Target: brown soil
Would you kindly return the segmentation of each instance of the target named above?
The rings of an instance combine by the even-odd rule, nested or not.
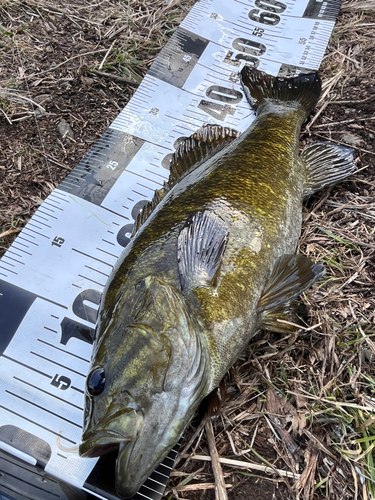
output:
[[[263,332],[257,336],[232,371],[228,383],[228,394],[214,425],[216,447],[220,457],[275,467],[274,474],[242,468],[238,464],[222,466],[229,500],[268,499],[342,499],[367,498],[371,489],[371,482],[360,483],[364,476],[375,477],[371,462],[372,450],[365,454],[366,444],[354,440],[375,435],[373,418],[375,382],[374,356],[375,266],[374,261],[375,239],[375,66],[374,43],[375,12],[371,1],[345,1],[321,69],[326,91],[302,134],[302,144],[318,140],[328,140],[354,147],[357,171],[350,179],[315,195],[306,203],[300,252],[325,265],[328,271],[323,281],[305,294],[304,300],[310,311],[309,328],[303,336],[296,334],[285,336]],[[184,0],[159,7],[137,0],[129,7],[105,0],[95,7],[57,0],[16,2],[9,0],[0,6],[1,51],[0,126],[1,147],[0,168],[0,250],[4,252],[44,199],[78,163],[125,105],[155,56],[184,16],[192,2]],[[210,454],[204,429],[200,431],[190,447],[185,446],[201,422],[197,417],[189,427],[181,448],[183,455],[174,472],[165,498],[208,500],[215,498],[211,463],[197,460],[193,456]],[[69,123],[75,136],[62,138],[57,128],[63,118]],[[99,70],[135,83],[128,83],[92,72]],[[296,479],[281,477],[277,470],[296,473]]]

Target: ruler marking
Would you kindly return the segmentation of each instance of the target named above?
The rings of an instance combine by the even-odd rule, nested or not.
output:
[[[103,209],[111,213],[128,221],[130,220],[129,218],[124,215],[114,211],[105,206],[101,205],[100,205],[102,209]]]
[[[37,228],[39,230],[43,230],[43,228],[36,224],[34,224],[30,221],[32,220],[30,220],[27,225],[29,227],[31,226]],[[39,221],[38,224],[40,224]],[[32,221],[35,222],[37,221]]]
[[[47,378],[51,379],[53,377],[37,369],[18,360],[7,355],[3,354],[2,357],[3,357],[18,364],[39,374]]]
[[[35,246],[39,246],[38,244],[27,239],[22,236],[22,232],[18,237],[18,238],[24,240],[22,241],[27,241],[29,243],[34,245]],[[28,247],[26,248],[30,248],[26,245],[24,245]]]
[[[111,245],[112,246],[117,246],[112,242],[108,241],[104,239],[102,239],[102,241]]]
[[[163,175],[148,169],[146,169],[146,171],[152,173],[152,174],[157,176],[163,179],[163,180],[167,180],[168,179],[168,175]],[[155,164],[151,163],[149,164],[160,169],[160,166],[159,166]]]
[[[33,232],[33,233],[43,237],[49,240],[50,238],[47,236],[43,234],[33,230],[29,228],[29,224],[28,226],[24,228],[24,233],[27,229],[27,231]],[[34,236],[30,235],[29,236],[34,238],[35,240],[35,237]]]
[[[7,255],[4,255],[4,259],[6,259],[6,258],[14,261],[15,262],[19,263],[20,264],[25,265],[25,263]],[[12,264],[8,263],[8,265],[13,265],[11,266],[16,267]]]
[[[138,496],[139,495],[147,499],[148,500],[150,500],[150,497],[144,494],[142,494],[139,490],[136,495]]]
[[[55,413],[48,409],[44,408],[36,403],[29,400],[8,390],[5,391],[5,392],[12,395],[13,396],[42,410],[50,414],[75,426],[79,428],[82,428],[82,426]]]
[[[102,252],[117,259],[118,257],[118,255],[113,254],[97,247],[97,250]],[[113,267],[113,265],[108,264],[106,265],[111,265],[109,266]]]
[[[171,115],[166,115],[167,117],[181,122],[187,124],[191,123],[185,120],[183,120],[179,118],[175,117]],[[189,128],[188,130],[190,130]]]
[[[72,250],[82,255],[91,259],[93,259],[112,268],[113,268],[113,265],[109,264],[109,263],[95,257],[85,253],[77,249],[73,248],[72,249]]]
[[[151,477],[149,477],[148,480],[152,481],[157,484],[163,486],[161,487],[165,487],[166,486],[162,483],[156,480]]]
[[[71,187],[69,185],[74,186],[72,187],[76,188],[78,184],[77,183],[69,182],[71,181],[67,179],[69,178],[65,178],[60,184],[60,186],[63,185],[67,185],[69,186],[66,187],[71,189]],[[77,177],[77,178],[82,180],[82,178],[81,177]]]
[[[19,254],[13,251],[13,247],[9,247],[11,248],[7,250],[7,253],[10,253],[19,257],[22,258],[22,255]]]
[[[47,200],[43,203],[54,208],[61,211],[63,211],[65,210],[61,208],[54,205],[55,204],[49,203]],[[49,210],[48,208],[47,210]],[[51,211],[53,211],[52,209]]]
[[[84,393],[86,392],[72,385],[70,388],[82,394],[86,394]]]
[[[167,478],[168,479],[169,479],[169,475],[167,475],[159,471],[157,471],[158,474]],[[172,470],[169,466],[168,468],[171,470]]]
[[[105,272],[99,271],[100,270],[94,268],[87,265],[83,266],[94,271],[106,277],[107,279],[109,276],[109,274],[103,273]]]
[[[6,265],[11,266],[12,266],[14,269],[15,265],[9,262],[5,262]],[[5,259],[7,256],[4,256]],[[12,260],[14,260],[13,258]]]
[[[57,331],[50,328],[46,326],[44,326],[44,330],[45,329],[52,332],[53,333],[58,333]],[[59,319],[56,317],[55,317],[55,318]]]
[[[49,225],[40,221],[38,221],[38,225],[39,224],[51,229],[53,227]],[[30,223],[30,221],[28,225],[33,225]]]
[[[34,214],[33,218],[39,218],[44,220],[46,221],[50,220],[48,218],[40,216],[40,208],[38,212]],[[39,223],[41,223],[40,220]]]
[[[72,356],[81,360],[87,363],[90,363],[90,361],[85,358],[82,357],[69,351],[67,351],[56,346],[42,339],[37,339],[38,342],[45,344],[53,348]],[[57,333],[56,331],[55,333]]]
[[[137,181],[137,185],[149,190],[153,193],[155,192],[155,189],[148,186],[142,184],[138,182]],[[162,184],[159,185],[162,186]]]
[[[183,130],[181,131],[186,131],[190,133],[191,135],[191,129],[183,125],[176,124],[176,127],[178,127]],[[183,132],[173,129],[173,133],[174,132],[177,134],[183,134]]]
[[[61,434],[61,432],[58,433],[34,421],[12,410],[1,405],[0,404],[0,408],[1,408],[7,411],[16,415],[22,419],[32,423],[33,424],[63,439],[73,444],[76,444],[75,441],[70,440],[72,439],[67,438]]]
[[[160,495],[160,492],[152,488],[145,483],[142,486],[147,489],[150,490],[155,493],[159,495]],[[149,480],[151,480],[150,476],[148,479]],[[165,485],[161,485],[164,487],[165,489]]]
[[[47,217],[52,218],[56,220],[58,220],[58,218],[48,213],[43,212],[40,207],[38,211],[40,213],[42,213],[47,216]],[[48,220],[47,218],[46,220]]]
[[[105,284],[99,282],[85,276],[81,274],[78,274],[78,276],[84,279],[86,279],[86,280],[98,285],[104,288],[105,286]]]
[[[47,361],[57,366],[59,366],[76,374],[82,377],[86,377],[86,375],[84,375],[76,370],[73,369],[66,366],[55,361],[51,361],[51,359],[35,352],[34,351],[30,351],[30,355],[31,354]]]
[[[164,185],[156,181],[142,175],[133,171],[127,169],[127,172],[141,178],[146,180],[152,182],[158,186],[162,187]],[[146,188],[154,191],[156,190],[148,187]],[[145,187],[147,186],[142,186]]]
[[[0,268],[12,273],[13,274],[17,275],[18,273],[6,268],[2,266],[0,266]],[[8,275],[6,275],[2,273],[2,275],[6,276]]]
[[[136,105],[136,106],[131,103],[129,103],[128,106],[131,110],[131,108],[135,109],[136,112],[139,108],[144,110],[146,111],[150,108],[142,106],[139,104]]]
[[[61,201],[62,201],[69,204],[69,200],[67,200],[65,196],[60,192],[55,192],[55,191],[51,193],[50,197],[55,197]]]

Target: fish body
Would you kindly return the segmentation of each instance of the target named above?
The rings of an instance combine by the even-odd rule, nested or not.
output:
[[[218,126],[205,126],[182,144],[174,156],[169,183],[158,193],[137,224],[136,232],[117,263],[107,286],[101,306],[90,371],[87,380],[84,429],[80,453],[84,456],[97,456],[119,447],[116,469],[116,489],[121,496],[131,497],[175,444],[203,398],[216,387],[260,327],[283,332],[291,328],[287,321],[297,321],[295,298],[324,273],[323,268],[304,257],[294,255],[301,229],[302,200],[313,192],[348,176],[353,170],[351,149],[321,143],[307,147],[300,157],[298,150],[301,126],[320,95],[320,81],[317,74],[305,75],[291,79],[274,78],[246,67],[242,71],[242,82],[248,98],[257,109],[257,118],[243,134]]]

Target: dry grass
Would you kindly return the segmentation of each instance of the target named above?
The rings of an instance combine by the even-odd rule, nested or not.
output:
[[[243,500],[257,497],[295,499],[375,499],[375,472],[373,463],[375,440],[375,329],[375,259],[375,140],[375,106],[374,7],[372,1],[345,1],[322,66],[325,93],[302,136],[303,143],[319,140],[329,140],[354,147],[358,169],[350,179],[313,197],[306,205],[299,251],[326,266],[327,272],[323,280],[303,297],[311,312],[310,326],[303,335],[293,334],[285,336],[263,332],[256,337],[228,376],[228,393],[213,427],[217,452],[229,499]],[[0,235],[2,248],[6,249],[16,234],[47,195],[78,162],[123,107],[155,57],[186,13],[192,2],[187,0],[166,4],[141,0],[118,4],[108,0],[81,5],[69,0],[65,2],[25,0],[22,4],[9,0],[0,5],[1,50],[0,128],[5,131],[0,169]],[[203,421],[197,416],[188,429],[166,498],[214,499],[215,481],[208,458],[210,454]],[[62,139],[56,131],[60,118],[68,119],[74,131],[74,139]]]

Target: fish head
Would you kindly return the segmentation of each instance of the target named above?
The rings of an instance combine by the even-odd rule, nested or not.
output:
[[[176,443],[200,402],[206,394],[210,384],[207,352],[202,344],[199,325],[178,290],[156,277],[150,276],[123,294],[107,317],[112,319],[99,322],[97,338],[95,344],[91,367],[86,381],[84,426],[80,454],[86,457],[96,457],[118,448],[118,456],[116,466],[116,490],[122,497],[131,498],[143,483]]]

